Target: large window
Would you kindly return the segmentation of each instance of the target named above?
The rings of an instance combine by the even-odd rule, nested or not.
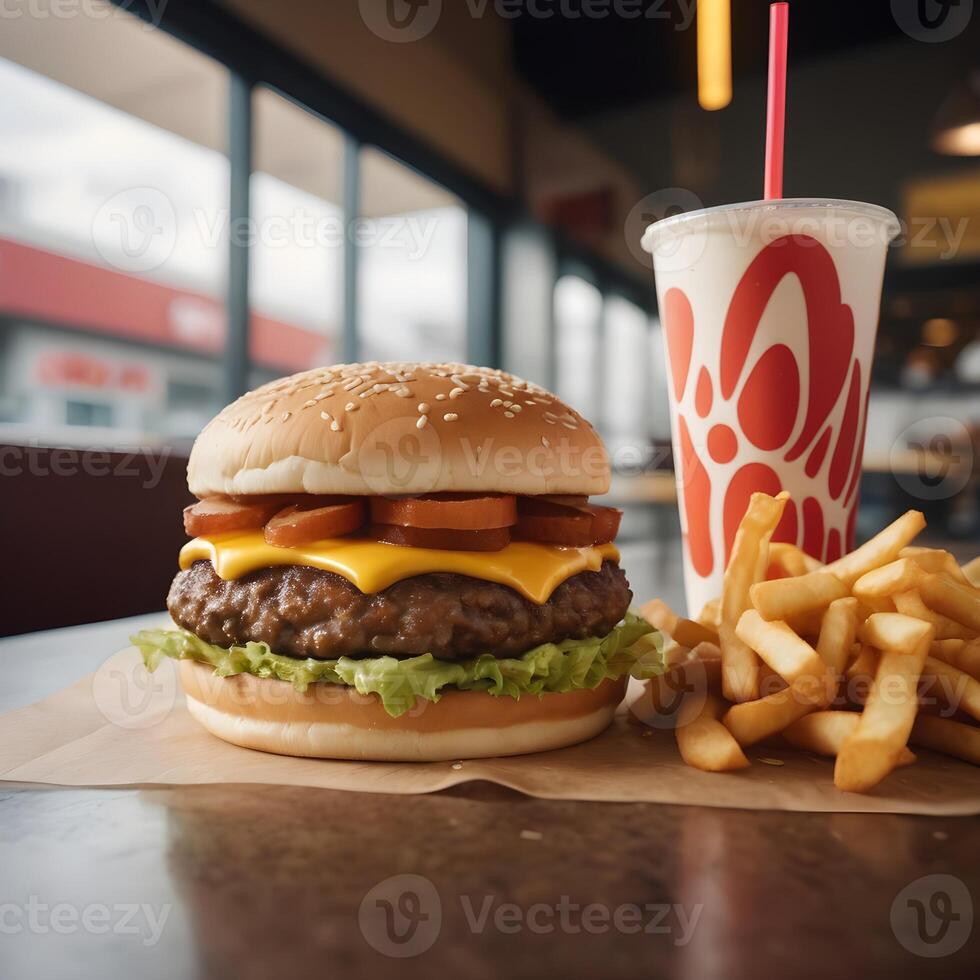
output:
[[[150,30],[112,6],[102,16],[7,18],[0,34],[0,274],[0,436],[7,440],[68,443],[107,440],[179,439],[194,436],[220,399],[218,357],[225,333],[223,298],[227,261],[225,214],[229,168],[223,152],[227,70],[160,31]]]
[[[444,189],[372,147],[361,153],[361,218],[350,230],[358,247],[358,321],[360,356],[365,359],[465,361],[466,345],[467,215],[461,201]]]
[[[599,419],[598,402],[600,371],[600,352],[599,337],[603,306],[601,293],[595,285],[576,275],[563,275],[556,283],[554,293],[556,388],[560,397],[586,417],[594,421]]]
[[[621,296],[613,294],[606,298],[604,313],[605,358],[604,373],[603,421],[612,446],[629,444],[642,447],[647,445],[650,426],[648,393],[650,347],[649,342],[649,316],[640,307]]]
[[[341,131],[264,87],[253,94],[254,166],[250,184],[250,303],[252,312],[249,339],[251,359],[257,367],[275,375],[340,360],[343,310],[343,269],[345,226],[342,205],[344,138]]]

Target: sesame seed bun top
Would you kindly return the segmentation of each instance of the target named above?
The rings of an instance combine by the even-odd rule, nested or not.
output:
[[[371,362],[318,368],[275,381],[242,396],[211,421],[193,445],[188,468],[189,489],[199,498],[216,494],[307,493],[390,495],[453,491],[476,492],[604,494],[609,488],[609,459],[593,426],[549,391],[504,372],[465,364]]]

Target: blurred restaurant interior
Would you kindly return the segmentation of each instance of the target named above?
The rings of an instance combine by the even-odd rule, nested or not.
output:
[[[180,542],[186,452],[203,425],[226,401],[266,379],[331,362],[374,359],[454,360],[497,365],[552,388],[598,424],[617,468],[611,500],[626,506],[623,554],[642,598],[646,542],[678,538],[665,368],[650,258],[638,246],[644,225],[671,212],[761,197],[768,3],[733,5],[733,92],[722,108],[700,105],[693,4],[508,4],[451,0],[412,7],[413,23],[398,28],[367,0],[178,0],[109,4],[91,0],[4,17],[0,40],[0,430],[5,541],[20,562],[4,595],[3,634],[159,610]],[[980,436],[980,17],[941,41],[900,22],[887,2],[841,4],[793,0],[785,194],[867,200],[895,210],[903,229],[888,258],[869,411],[859,536],[910,505],[925,508],[932,536],[971,554],[980,533],[980,486],[973,461]],[[61,551],[37,549],[39,528]]]

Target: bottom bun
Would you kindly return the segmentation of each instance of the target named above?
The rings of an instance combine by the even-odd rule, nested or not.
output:
[[[560,748],[590,739],[608,727],[625,693],[627,678],[603,681],[596,689],[523,696],[520,700],[479,691],[446,690],[437,703],[418,698],[414,708],[395,719],[387,713],[376,695],[360,695],[351,687],[315,682],[302,694],[285,682],[244,674],[216,678],[210,665],[187,660],[178,663],[189,712],[206,730],[232,744],[282,755],[353,760],[404,761],[438,761],[524,754]]]

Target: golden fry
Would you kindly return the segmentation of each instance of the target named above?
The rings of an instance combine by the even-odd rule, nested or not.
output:
[[[897,558],[902,549],[908,545],[925,526],[925,521],[921,512],[910,510],[860,547],[827,566],[825,570],[839,578],[847,585],[851,585],[864,574]]]
[[[720,598],[707,601],[699,614],[696,621],[718,632],[720,625],[720,607],[721,603]]]
[[[857,730],[861,715],[856,711],[817,711],[804,716],[783,731],[783,737],[794,746],[821,755],[833,757],[837,755],[845,741]],[[915,762],[915,755],[904,745],[895,761],[897,766],[907,765]]]
[[[835,677],[842,675],[847,665],[847,661],[855,641],[858,624],[858,601],[851,596],[833,601],[823,616],[818,642],[816,649],[818,654]]]
[[[972,631],[951,619],[929,609],[922,600],[918,591],[912,590],[905,593],[899,593],[894,596],[894,602],[898,612],[932,623],[934,627],[936,640],[959,639],[966,640],[972,637]]]
[[[980,556],[977,556],[961,568],[963,575],[970,584],[974,587],[980,589]]]
[[[817,571],[804,574],[791,578],[776,579],[754,583],[750,589],[750,598],[753,606],[765,620],[785,620],[826,608],[832,601],[848,596],[848,589],[841,581],[829,573]]]
[[[769,552],[769,565],[777,564],[791,576],[799,576],[823,567],[820,562],[808,555],[795,545],[787,542],[771,542]]]
[[[841,747],[835,765],[834,782],[840,790],[861,792],[872,789],[894,768],[901,748],[906,745],[918,709],[917,688],[934,630],[932,626],[899,614],[874,614],[859,630],[862,639],[882,650],[877,671],[857,728]]]
[[[930,624],[903,614],[895,613],[876,613],[869,617],[859,629],[858,634],[860,640],[883,651],[904,653],[908,654],[921,652],[922,659],[927,655],[928,645],[933,639],[934,629]]]
[[[916,588],[926,573],[922,569],[915,561],[909,558],[899,558],[862,575],[853,585],[853,594],[860,599],[869,602],[893,596],[897,593],[904,592]]]
[[[941,576],[931,574],[924,577],[919,588],[920,595],[927,607],[967,627],[975,633],[980,632],[980,591],[970,586],[961,585]]]
[[[764,578],[768,565],[768,548],[771,537],[782,516],[789,495],[784,492],[775,497],[760,493],[752,494],[747,510],[736,533],[729,562],[724,574],[719,632],[723,672],[723,693],[727,699],[737,702],[752,700],[758,696],[759,678],[759,661],[751,647],[737,635],[736,627],[742,614],[751,607],[750,587]]]
[[[910,558],[925,572],[946,574],[955,581],[967,585],[971,584],[951,553],[945,550],[913,546],[903,548],[900,554],[900,558]]]
[[[930,694],[938,692],[949,707],[963,712],[976,720],[980,720],[980,682],[963,671],[937,658],[930,657],[926,658],[922,674],[923,678],[935,679],[935,683],[930,687]]]
[[[686,696],[678,712],[678,722],[675,734],[680,753],[685,763],[701,770],[715,772],[744,768],[750,765],[738,743],[719,719],[723,709],[721,700],[712,694],[701,695],[695,693]]]
[[[670,634],[675,641],[682,646],[693,648],[702,643],[719,644],[718,632],[698,622],[683,618],[679,618],[673,630]]]
[[[816,702],[821,693],[817,688],[821,683],[819,679],[804,674],[792,685],[780,691],[757,700],[732,705],[721,720],[741,746],[748,746],[778,733],[814,709]]]
[[[766,621],[755,609],[749,609],[741,616],[736,628],[737,635],[747,646],[756,651],[769,667],[791,684],[800,676],[823,677],[824,663],[813,648],[790,629],[786,623],[778,621]]]
[[[678,615],[661,599],[652,599],[640,607],[640,615],[656,628],[672,636],[679,619]]]
[[[944,753],[976,765],[980,765],[980,728],[948,719],[919,715],[914,723],[910,739],[913,744]]]
[[[971,676],[976,680],[980,681],[980,640],[968,642],[962,640],[948,639],[934,641],[930,648],[930,656],[934,657],[947,663]]]

